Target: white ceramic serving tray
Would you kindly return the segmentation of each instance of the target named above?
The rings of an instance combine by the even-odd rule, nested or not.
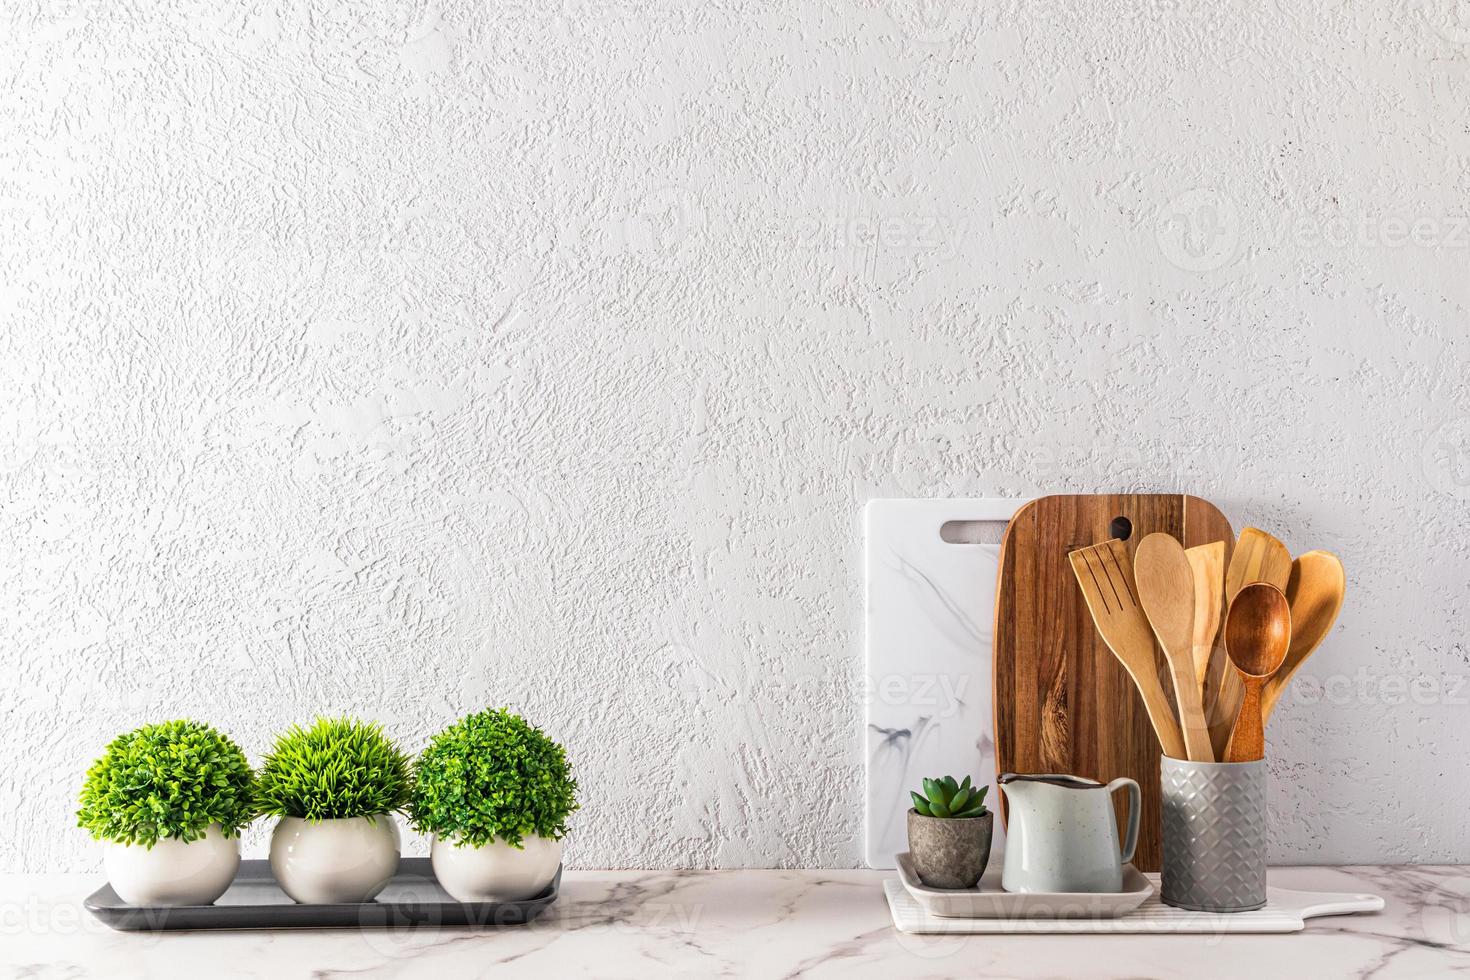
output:
[[[1174,934],[1289,933],[1303,930],[1308,917],[1380,911],[1385,907],[1382,897],[1369,894],[1308,892],[1269,887],[1266,907],[1254,911],[1234,913],[1212,913],[1183,910],[1163,904],[1157,895],[1151,895],[1134,912],[1110,918],[959,918],[930,915],[898,879],[885,880],[884,889],[896,929],[913,934]]]
[[[904,888],[926,915],[943,918],[986,919],[1087,919],[1110,918],[1128,913],[1142,905],[1155,892],[1152,883],[1130,863],[1124,866],[1124,890],[1114,893],[1016,893],[1004,891],[1000,884],[1000,869],[991,867],[976,889],[942,889],[929,887],[921,883],[908,851],[897,854],[896,862]]]

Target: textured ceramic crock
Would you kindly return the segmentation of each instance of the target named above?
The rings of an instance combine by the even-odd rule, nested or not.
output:
[[[434,837],[431,846],[431,863],[440,885],[455,899],[462,902],[501,902],[526,900],[537,896],[550,884],[561,862],[562,842],[533,835],[523,838],[523,848],[516,848],[498,839],[479,847],[462,846]]]
[[[400,850],[400,836],[396,822],[390,814],[377,814],[372,818],[364,817],[310,821],[294,817],[282,817],[273,833],[270,851],[270,865],[277,882],[289,897],[302,904],[366,903],[382,891],[397,870]]]
[[[151,848],[137,845],[108,842],[104,850],[104,867],[109,882],[119,898],[131,905],[153,907],[173,907],[211,904],[222,895],[232,882],[240,864],[240,837],[225,838],[219,824],[211,824],[204,838],[187,843],[177,839],[161,839]]]
[[[1189,762],[1164,756],[1161,763],[1162,816],[1163,832],[1162,901],[1176,907],[1207,912],[1233,912],[1260,909],[1266,903],[1266,768],[1264,760],[1240,763]]]
[[[994,814],[988,811],[981,816],[964,818],[938,818],[921,815],[911,807],[907,813],[909,851],[915,870],[923,884],[936,888],[962,889],[974,887],[985,871],[990,853]]]

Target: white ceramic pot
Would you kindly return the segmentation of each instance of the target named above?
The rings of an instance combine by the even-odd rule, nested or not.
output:
[[[289,897],[302,904],[333,904],[367,902],[381,892],[398,869],[400,836],[396,821],[390,814],[378,814],[371,820],[366,817],[313,821],[283,816],[273,832],[270,851],[270,864],[277,882]]]
[[[161,839],[151,848],[107,841],[104,851],[105,872],[113,889],[124,902],[134,906],[169,907],[212,904],[229,887],[240,865],[240,837],[225,838],[218,824],[212,824],[202,839],[186,843],[177,839]]]
[[[523,838],[523,848],[515,848],[498,839],[480,847],[459,846],[434,836],[431,848],[431,863],[439,883],[452,897],[462,902],[518,901],[535,897],[550,884],[561,861],[562,841],[533,836]]]

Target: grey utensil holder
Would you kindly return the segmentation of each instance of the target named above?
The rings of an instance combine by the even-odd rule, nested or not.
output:
[[[1162,817],[1163,838],[1162,901],[1175,907],[1206,912],[1238,912],[1262,908],[1266,902],[1266,766],[1264,760],[1241,763],[1210,763],[1182,761],[1165,756],[1161,761]]]

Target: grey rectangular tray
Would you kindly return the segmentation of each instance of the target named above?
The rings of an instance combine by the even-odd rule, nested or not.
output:
[[[85,907],[109,927],[122,931],[325,928],[408,929],[445,926],[494,927],[525,924],[537,918],[558,896],[562,867],[545,891],[532,899],[500,903],[460,903],[439,887],[428,858],[403,858],[394,877],[373,902],[346,904],[298,905],[277,886],[267,860],[244,860],[230,888],[213,905],[166,908],[133,906],[123,902],[107,884],[86,898]]]

